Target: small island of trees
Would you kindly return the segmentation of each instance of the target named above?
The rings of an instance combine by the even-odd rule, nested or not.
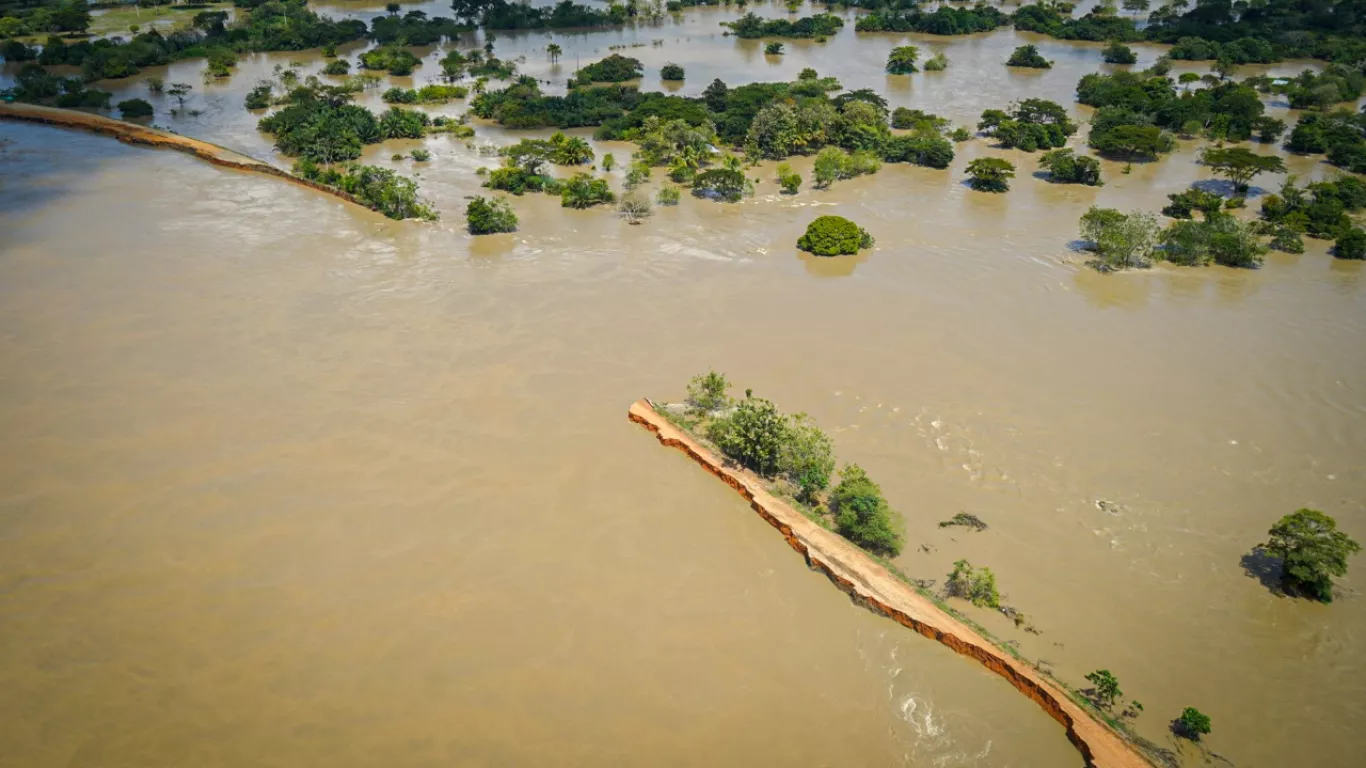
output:
[[[1030,44],[1016,48],[1006,62],[1006,66],[1041,69],[1050,69],[1053,63],[1042,56],[1035,45]]]
[[[874,243],[873,237],[853,222],[843,217],[831,215],[818,217],[809,224],[805,233],[797,242],[797,248],[821,256],[853,255],[862,249],[872,247]],[[800,184],[800,176],[796,181]]]

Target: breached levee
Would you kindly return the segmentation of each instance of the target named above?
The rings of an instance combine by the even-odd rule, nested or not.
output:
[[[1151,764],[1123,736],[1088,713],[1032,666],[1007,654],[903,582],[853,544],[814,523],[784,501],[768,492],[760,479],[743,470],[732,468],[720,457],[659,414],[647,399],[632,404],[628,418],[653,432],[662,444],[680,449],[743,496],[757,513],[783,534],[788,544],[856,601],[980,663],[1003,677],[1064,726],[1068,737],[1091,768],[1150,768]]]
[[[328,194],[369,210],[368,206],[340,189],[308,180],[256,159],[213,144],[141,125],[75,110],[20,103],[0,103],[0,118],[71,128],[111,136],[126,143],[185,152],[216,166],[275,177],[311,189]]]

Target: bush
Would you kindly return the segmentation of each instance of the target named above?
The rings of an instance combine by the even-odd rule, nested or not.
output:
[[[415,162],[427,162],[430,158],[430,153],[428,150],[421,148],[416,148],[411,151],[410,156]]]
[[[418,188],[415,182],[388,169],[352,163],[328,167],[320,167],[310,158],[306,156],[295,164],[294,171],[300,177],[338,188],[354,197],[363,204],[389,218],[399,220],[413,218],[427,220],[439,219],[438,213],[418,197]]]
[[[1261,546],[1268,552],[1282,559],[1282,583],[1290,591],[1307,595],[1324,602],[1332,602],[1332,579],[1347,574],[1347,558],[1361,549],[1360,545],[1336,527],[1336,520],[1317,510],[1301,509],[1284,517],[1268,531],[1268,542]]]
[[[1356,260],[1366,259],[1366,232],[1359,228],[1353,227],[1339,236],[1334,245],[1334,254],[1337,258]]]
[[[1106,46],[1102,52],[1103,59],[1106,63],[1115,64],[1134,64],[1137,60],[1137,55],[1132,49],[1120,42],[1116,41]]]
[[[707,374],[694,376],[687,387],[687,402],[693,409],[704,412],[714,412],[729,408],[734,402],[727,392],[731,385],[726,376],[713,370],[709,370]]]
[[[900,46],[892,49],[888,57],[885,69],[890,74],[909,74],[918,71],[916,65],[920,51],[914,46]]]
[[[638,224],[644,219],[649,217],[653,211],[649,199],[636,193],[630,193],[622,197],[618,205],[618,213],[630,224]]]
[[[724,202],[737,202],[749,193],[749,184],[743,173],[730,169],[719,168],[707,170],[697,174],[693,180],[693,196],[705,197]]]
[[[813,176],[817,188],[826,188],[836,180],[853,178],[859,175],[876,172],[880,166],[880,159],[869,150],[857,150],[852,154],[839,147],[828,146],[821,150],[817,155],[813,164]]]
[[[639,60],[611,53],[607,58],[584,67],[576,73],[578,84],[585,85],[598,82],[618,83],[640,78],[643,74],[643,65]]]
[[[975,159],[969,163],[966,170],[969,176],[969,185],[973,190],[1001,193],[1008,191],[1009,187],[1009,180],[1015,176],[1015,166],[1005,159],[987,157]]]
[[[778,182],[783,192],[790,195],[796,194],[798,191],[802,182],[802,177],[798,174],[794,172],[790,165],[786,163],[782,163],[777,168]]]
[[[1180,735],[1195,741],[1199,741],[1201,736],[1211,733],[1211,722],[1209,717],[1193,707],[1186,707],[1174,723],[1174,730]]]
[[[565,182],[561,196],[562,207],[585,209],[596,205],[614,202],[615,197],[608,187],[608,183],[602,179],[597,179],[583,172],[575,174]]]
[[[661,70],[661,79],[665,81],[684,81],[685,77],[685,72],[683,67],[673,63],[666,63]]]
[[[382,96],[382,100],[386,103],[395,104],[413,104],[417,102],[417,94],[415,90],[397,87],[393,87],[385,91]]]
[[[831,493],[829,500],[830,509],[835,515],[839,532],[854,543],[877,554],[896,556],[902,549],[902,537],[893,518],[893,514],[882,494],[880,487],[856,464],[849,464],[840,472],[840,481]]]
[[[1151,213],[1136,211],[1126,214],[1114,209],[1101,208],[1093,206],[1080,219],[1081,237],[1090,243],[1089,248],[1097,254],[1098,266],[1104,269],[1118,269],[1149,266],[1153,251],[1158,243],[1160,231],[1156,218]]]
[[[925,72],[942,71],[947,68],[949,61],[945,54],[941,52],[937,54],[925,62],[924,68]]]
[[[1123,695],[1116,678],[1109,670],[1097,670],[1086,675],[1085,679],[1093,684],[1095,698],[1103,708],[1108,709]]]
[[[796,414],[789,424],[780,457],[781,473],[798,488],[798,499],[808,503],[816,502],[817,494],[827,489],[835,465],[832,443],[827,435],[812,423],[805,414]]]
[[[782,55],[784,52],[784,44],[776,41],[771,41],[765,45],[764,52],[767,55]]]
[[[1052,68],[1052,62],[1044,59],[1035,45],[1030,44],[1018,47],[1013,51],[1005,66],[1045,69]]]
[[[272,85],[268,82],[264,82],[259,84],[250,90],[245,98],[244,107],[249,110],[255,110],[266,109],[271,105],[273,93]]]
[[[948,574],[945,589],[948,595],[968,600],[978,607],[1000,608],[1000,595],[996,587],[994,575],[989,568],[976,569],[966,560],[959,560],[954,563],[954,570]]]
[[[1039,166],[1048,172],[1051,180],[1061,183],[1073,183],[1094,186],[1102,186],[1100,165],[1096,159],[1085,156],[1076,156],[1071,149],[1059,149],[1044,153]]]
[[[731,413],[712,422],[708,428],[708,436],[727,457],[762,476],[771,478],[779,470],[783,448],[788,436],[788,420],[771,401],[761,398],[745,397]]]
[[[143,99],[135,98],[119,102],[117,106],[122,116],[126,119],[130,119],[150,117],[154,114],[154,108],[150,103]]]
[[[476,196],[469,203],[466,210],[467,231],[473,235],[514,232],[518,226],[518,218],[506,200],[496,198],[488,199]]]
[[[821,256],[851,255],[857,253],[860,249],[872,247],[874,241],[871,235],[851,221],[840,216],[829,215],[819,217],[809,224],[805,233],[797,242],[797,248]]]
[[[658,191],[656,197],[656,203],[660,205],[671,206],[676,205],[680,202],[681,192],[680,187],[674,184],[669,184],[665,183]]]
[[[336,59],[327,63],[321,71],[323,75],[338,76],[350,75],[351,65],[349,61],[345,59]]]

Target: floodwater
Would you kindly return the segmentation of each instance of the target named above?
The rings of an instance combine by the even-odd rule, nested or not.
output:
[[[396,223],[310,191],[68,131],[0,123],[0,687],[0,766],[539,764],[1057,766],[1081,762],[1057,725],[996,676],[855,605],[803,564],[732,492],[624,419],[636,397],[679,397],[687,377],[711,367],[829,428],[842,457],[868,468],[907,520],[906,572],[940,580],[959,557],[993,568],[1003,592],[1042,632],[1031,636],[984,610],[970,613],[1072,684],[1103,666],[1146,708],[1136,727],[1156,744],[1180,750],[1165,725],[1187,705],[1212,715],[1208,748],[1239,766],[1357,765],[1366,718],[1366,605],[1358,572],[1331,606],[1274,597],[1240,562],[1276,518],[1303,505],[1324,510],[1366,541],[1366,274],[1311,240],[1304,255],[1272,254],[1261,271],[1163,268],[1105,277],[1068,248],[1087,205],[1153,209],[1208,171],[1193,162],[1199,142],[1126,175],[1107,162],[1105,188],[1059,187],[1031,177],[1037,158],[969,141],[947,172],[902,166],[784,198],[764,166],[755,198],[730,206],[689,199],[632,228],[605,210],[567,211],[544,195],[516,199],[520,232],[476,239],[461,231],[463,197],[479,193],[475,168],[496,162],[448,136],[369,148],[366,161],[414,172],[444,217],[438,224]],[[789,79],[806,66],[964,124],[1023,95],[1071,102],[1078,77],[1101,68],[1099,48],[1006,31],[959,40],[843,32],[824,44],[790,42],[783,58],[718,33],[733,11],[696,8],[674,23],[607,33],[498,35],[499,56],[524,56],[523,71],[558,82],[618,44],[645,63],[648,89],[668,60],[687,68],[686,95],[710,82]],[[200,86],[201,61],[151,73],[197,85],[182,117],[162,99],[155,123],[283,164],[240,101],[278,62],[322,66],[315,54],[248,56],[230,82]],[[878,247],[855,258],[815,259],[792,248],[809,219],[825,212],[850,216],[876,236]],[[961,185],[965,162],[984,153],[1014,158],[1021,170],[1008,195],[975,194]],[[907,39],[951,58],[949,71],[892,78],[881,72],[887,49]],[[1025,39],[1058,63],[1045,73],[1007,71],[1000,62]],[[936,527],[960,510],[988,521],[984,534]],[[477,123],[475,144],[505,145],[524,135]],[[1287,159],[1302,178],[1330,175],[1313,157]],[[421,143],[433,151],[427,165],[389,159]],[[370,3],[324,6],[324,12],[382,13]],[[565,48],[557,69],[543,55],[550,39]],[[131,81],[108,84],[121,99],[144,88]],[[629,144],[596,145],[625,159]]]

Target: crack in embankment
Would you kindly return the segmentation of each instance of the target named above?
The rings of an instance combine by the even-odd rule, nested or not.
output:
[[[240,171],[271,176],[336,197],[369,210],[368,206],[342,190],[302,178],[269,164],[213,144],[141,125],[74,110],[19,103],[0,103],[0,119],[10,119],[76,129],[103,135],[108,135],[126,143],[178,151],[190,154],[213,165]]]
[[[653,432],[662,444],[679,449],[736,490],[753,509],[782,534],[790,546],[858,603],[985,665],[1042,707],[1044,711],[1065,727],[1068,738],[1091,768],[1149,768],[1150,764],[1119,734],[1082,709],[1032,667],[1004,653],[904,583],[848,541],[807,519],[785,502],[769,493],[758,479],[748,473],[728,467],[723,460],[658,414],[647,399],[632,404],[628,418]]]

